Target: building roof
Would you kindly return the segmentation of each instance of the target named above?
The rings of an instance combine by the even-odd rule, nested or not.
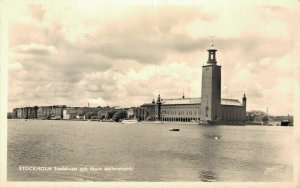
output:
[[[172,99],[162,99],[162,105],[188,105],[197,104],[201,104],[201,98],[174,98]],[[242,103],[237,99],[226,99],[222,98],[221,101],[221,105],[229,105],[238,106],[242,106]],[[141,106],[146,106],[157,105],[154,103],[146,103]]]
[[[155,106],[157,104],[155,103],[143,103],[145,104],[141,105],[141,107],[150,106]]]
[[[229,105],[242,106],[242,103],[237,99],[226,99],[222,98],[221,101],[221,105]]]
[[[162,99],[162,104],[168,105],[175,104],[200,104],[201,102],[201,98],[176,98],[172,99]]]

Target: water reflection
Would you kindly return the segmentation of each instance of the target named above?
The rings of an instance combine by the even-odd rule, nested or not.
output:
[[[201,181],[206,182],[213,182],[218,180],[217,174],[211,171],[200,171],[199,178]]]
[[[221,135],[215,134],[204,134],[203,136],[208,139],[212,139],[217,140],[221,138]]]

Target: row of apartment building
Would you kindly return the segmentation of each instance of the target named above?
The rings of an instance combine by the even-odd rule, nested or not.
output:
[[[64,105],[54,105],[52,106],[41,106],[25,107],[17,108],[13,109],[13,118],[22,119],[43,119],[58,118],[62,118],[63,110],[67,107]]]
[[[109,112],[116,112],[122,110],[127,111],[128,117],[133,116],[134,111],[133,109],[135,108],[127,108],[105,107],[68,107],[64,105],[55,105],[51,106],[38,106],[28,107],[14,108],[12,114],[12,118],[19,119],[107,119],[109,115]]]

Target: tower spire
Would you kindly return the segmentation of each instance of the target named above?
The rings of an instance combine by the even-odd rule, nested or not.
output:
[[[157,103],[161,103],[161,100],[160,93],[157,98]]]
[[[211,35],[210,38],[211,38],[211,42],[210,46],[213,47],[214,46],[213,42],[213,38],[216,37]]]
[[[210,36],[211,40],[211,45],[210,43],[211,48],[207,50],[208,52],[208,59],[207,64],[213,64],[213,65],[217,64],[216,57],[216,51],[218,51],[214,48],[213,39],[214,38],[216,37],[214,36]]]
[[[246,104],[247,100],[245,92],[244,93],[242,100],[243,102],[243,106],[247,107],[246,106]]]

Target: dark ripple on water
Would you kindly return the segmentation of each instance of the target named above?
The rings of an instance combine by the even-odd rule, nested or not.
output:
[[[214,172],[210,171],[201,171],[199,175],[199,179],[204,182],[213,182],[218,180],[217,176]]]

